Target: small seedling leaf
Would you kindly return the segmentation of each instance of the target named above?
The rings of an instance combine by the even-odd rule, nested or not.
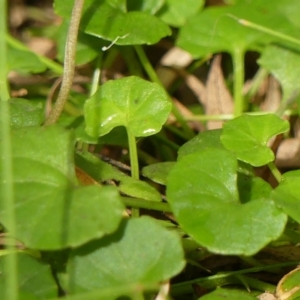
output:
[[[152,83],[137,77],[133,76],[121,79],[107,82],[101,87],[97,91],[86,103],[84,109],[86,125],[86,132],[93,137],[97,137],[107,134],[114,128],[118,126],[125,126],[135,137],[147,136],[152,135],[160,131],[161,127],[165,122],[171,110],[171,104],[163,88],[156,83]]]
[[[98,240],[89,243],[79,248],[72,251],[70,263],[67,268],[69,276],[72,280],[73,289],[68,292],[73,293],[100,288],[116,287],[128,284],[141,284],[157,283],[166,280],[179,273],[184,267],[184,259],[183,252],[179,236],[160,225],[154,219],[147,217],[143,217],[136,219],[131,219],[124,221],[118,231],[113,234]]]
[[[238,159],[254,166],[262,166],[274,160],[274,154],[267,144],[270,138],[281,133],[287,132],[289,129],[289,123],[273,114],[260,115],[254,116],[246,114],[229,121],[224,125],[221,137],[221,141],[225,148],[235,152]]]
[[[244,204],[239,199],[237,187],[237,176],[238,164],[234,155],[227,150],[215,149],[207,149],[184,157],[173,167],[167,181],[167,198],[176,217],[181,227],[200,244],[212,252],[226,254],[252,255],[257,252],[271,241],[279,237],[284,229],[287,217],[271,200],[260,196]]]

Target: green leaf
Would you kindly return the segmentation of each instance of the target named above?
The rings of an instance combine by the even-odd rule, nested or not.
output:
[[[146,200],[155,201],[161,201],[161,196],[158,191],[147,183],[133,178],[129,176],[115,168],[111,165],[99,159],[93,155],[87,152],[88,153],[77,153],[75,157],[76,165],[82,169],[94,179],[99,182],[115,180],[119,183],[118,188],[120,192],[132,197],[139,198]]]
[[[18,262],[18,279],[17,277],[18,285],[18,289],[21,295],[21,299],[46,299],[53,298],[57,296],[57,286],[52,274],[50,266],[43,264],[35,259],[27,255],[23,254],[17,254]],[[6,256],[0,256],[0,270],[1,274],[0,279],[0,299],[6,299],[4,294],[7,275],[7,270],[4,265],[5,263]]]
[[[179,273],[184,268],[184,256],[179,236],[175,233],[171,232],[160,225],[154,219],[147,217],[126,220],[118,231],[113,234],[98,240],[89,243],[78,249],[72,251],[70,263],[68,264],[67,269],[70,280],[69,285],[69,292],[74,293],[101,288],[118,287],[124,285],[158,283],[169,279]]]
[[[44,72],[47,68],[39,59],[35,53],[28,50],[21,49],[15,48],[8,46],[8,70],[13,70],[22,73],[39,73]]]
[[[87,33],[110,41],[115,41],[116,44],[121,45],[153,44],[158,42],[161,38],[171,34],[170,28],[164,23],[156,17],[141,11],[136,11],[126,12],[126,1],[122,0],[106,0],[102,1],[86,0],[84,6],[81,22],[81,29]],[[55,9],[58,14],[67,19],[70,17],[71,9],[73,5],[73,0],[64,0],[66,1],[55,0]]]
[[[114,128],[118,126],[124,126],[136,137],[152,135],[160,131],[170,112],[171,108],[171,104],[163,88],[158,84],[149,82],[134,76],[107,82],[97,90],[97,91],[85,104],[84,110],[86,125],[86,131],[90,136],[95,137],[101,136],[106,134]]]
[[[44,120],[44,113],[42,105],[42,103],[35,103],[32,101],[20,98],[11,98],[9,101],[10,106],[11,126],[17,128],[17,127],[36,126],[41,125]]]
[[[204,4],[204,0],[188,0],[184,1],[178,0],[166,0],[165,3],[159,11],[158,10],[157,16],[166,23],[171,26],[178,27],[180,27],[184,25],[188,19],[198,13],[201,8],[202,8]]]
[[[253,300],[257,299],[257,297],[248,293],[249,292],[239,290],[219,288],[214,291],[201,297],[201,300],[222,300],[226,299],[235,300]]]
[[[295,171],[291,171],[286,173],[282,175],[282,180],[278,186],[273,192],[272,196],[277,206],[283,209],[282,210],[299,223],[300,223],[299,203],[300,195],[299,187],[300,183],[300,169]]]
[[[225,148],[235,152],[238,159],[254,166],[262,166],[274,160],[274,154],[267,144],[270,138],[281,133],[287,132],[289,129],[289,123],[273,114],[260,115],[254,116],[246,114],[229,121],[224,125],[222,134],[221,141]]]
[[[171,170],[175,164],[175,162],[161,162],[163,163],[158,163],[152,164],[147,166],[142,169],[142,175],[150,179],[154,182],[164,185],[166,185],[166,183],[167,177]]]
[[[300,59],[299,52],[294,51],[291,49],[284,48],[276,45],[269,45],[263,52],[261,56],[257,62],[271,73],[272,73],[276,79],[280,82],[283,90],[283,101],[287,101],[297,93],[299,93]]]
[[[108,43],[98,38],[87,34],[79,30],[78,34],[78,38],[76,46],[76,65],[82,65],[90,62],[99,56],[99,52],[100,52],[103,46],[108,46]],[[60,61],[64,61],[65,51],[65,47],[68,29],[69,23],[66,19],[60,26],[58,30],[57,41],[57,46],[58,50],[57,57]]]
[[[167,191],[167,198],[176,217],[181,227],[200,244],[212,252],[224,254],[252,255],[260,250],[271,241],[276,239],[281,235],[288,217],[268,198],[262,198],[263,194],[243,205],[239,200],[237,186],[237,171],[238,167],[237,160],[230,151],[218,149],[207,149],[184,157],[174,166],[168,178]]]
[[[298,268],[293,270],[284,276],[280,281],[276,289],[276,296],[277,296],[279,300],[296,300],[300,298],[300,289],[299,285],[300,279],[300,269]]]
[[[180,148],[178,152],[178,160],[182,159],[185,155],[191,154],[195,152],[204,150],[210,148],[215,148],[224,149],[224,147],[221,142],[220,139],[222,131],[221,129],[216,129],[218,130],[213,130],[205,131],[200,133],[182,146]]]
[[[130,11],[142,11],[146,12],[150,14],[155,14],[162,6],[165,2],[165,0],[138,0],[140,1],[134,0],[127,0],[127,10]]]
[[[13,155],[15,199],[15,209],[17,228],[17,238],[23,242],[28,247],[39,249],[57,249],[72,246],[77,246],[90,240],[112,232],[116,229],[121,219],[124,207],[121,202],[119,194],[116,188],[95,186],[83,187],[78,187],[73,164],[73,138],[71,133],[57,126],[43,128],[39,127],[31,127],[15,130],[12,135],[13,145],[12,151]],[[0,201],[0,215],[1,223],[5,226],[7,222],[6,217],[6,211]]]
[[[233,55],[237,52],[243,53],[247,50],[259,50],[261,46],[271,41],[276,39],[256,30],[251,29],[238,23],[237,18],[246,20],[272,29],[281,31],[282,27],[286,28],[285,32],[295,31],[293,26],[285,16],[272,9],[263,10],[258,7],[253,6],[248,2],[237,5],[213,7],[205,9],[200,13],[193,17],[181,28],[177,44],[184,49],[192,54],[196,58],[202,57],[211,53],[227,52]]]

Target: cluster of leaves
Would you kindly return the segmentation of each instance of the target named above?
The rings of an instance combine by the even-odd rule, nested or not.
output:
[[[0,267],[0,295],[3,300],[8,277],[5,262],[11,251],[17,252],[18,264],[17,282],[20,299],[49,299],[58,297],[58,290],[69,295],[66,299],[115,299],[122,296],[133,299],[154,298],[158,290],[163,291],[164,283],[180,273],[186,265],[185,252],[201,248],[211,253],[226,255],[251,256],[285,234],[290,242],[298,243],[300,239],[297,229],[300,222],[299,199],[300,171],[290,171],[281,176],[274,163],[275,155],[268,145],[270,138],[290,131],[289,122],[280,118],[280,114],[242,115],[246,106],[242,95],[244,55],[249,50],[260,53],[258,63],[279,80],[283,91],[282,108],[286,107],[297,89],[300,59],[296,39],[300,25],[298,15],[300,8],[298,0],[276,0],[271,3],[261,0],[239,0],[227,6],[205,7],[203,1],[154,0],[150,1],[118,0],[91,1],[85,0],[77,46],[76,65],[98,62],[102,68],[103,48],[112,58],[117,48],[134,68],[128,67],[134,75],[107,82],[95,90],[89,85],[91,97],[72,94],[70,102],[76,109],[76,115],[64,113],[56,125],[42,126],[45,121],[42,102],[16,98],[10,99],[11,155],[13,170],[15,228],[11,228],[11,215],[5,201],[0,200],[0,221],[8,234],[12,229],[21,245],[9,251],[1,250]],[[142,174],[154,183],[165,186],[167,203],[163,201],[158,189],[139,179],[136,139],[154,135],[160,132],[171,111],[178,116],[169,96],[154,74],[141,45],[153,45],[172,33],[171,28],[175,28],[173,36],[176,44],[197,59],[214,53],[226,52],[231,55],[234,68],[234,112],[236,117],[226,123],[222,129],[203,132],[180,146],[177,161],[150,164],[142,169]],[[9,69],[24,73],[39,73],[48,70],[60,75],[60,66],[33,53],[9,37]],[[132,178],[87,151],[74,151],[76,142],[83,150],[87,144],[102,145],[110,142],[129,147]],[[73,0],[55,0],[55,12],[65,20],[60,27],[58,41],[58,59],[62,60]],[[296,299],[299,288],[295,288],[299,272],[294,272],[284,278],[277,291],[277,299]],[[128,218],[126,207],[134,207],[132,215],[142,208],[172,213],[179,227],[165,219],[161,222],[150,216]],[[255,299],[256,294],[248,294],[239,290],[218,289],[200,299]],[[255,174],[254,167],[269,166],[278,182],[276,189]],[[95,179],[95,184],[83,186],[76,177],[75,166]],[[191,282],[176,284],[170,294],[180,298],[180,287],[200,282],[199,278]],[[3,200],[6,196],[6,174],[1,174],[0,189]],[[118,187],[102,184],[112,180],[119,182]],[[153,83],[141,78],[143,68]],[[180,134],[190,136],[190,131],[183,126]],[[259,24],[260,30],[243,25]],[[1,145],[6,143],[5,137],[0,135]],[[1,171],[6,159],[1,155]],[[136,51],[139,61],[133,61]],[[226,283],[237,283],[229,279]]]

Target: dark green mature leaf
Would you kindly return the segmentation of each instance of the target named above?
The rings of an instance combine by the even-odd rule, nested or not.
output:
[[[50,266],[44,264],[29,256],[25,254],[17,254],[18,262],[18,279],[17,277],[18,285],[18,289],[21,295],[20,299],[46,299],[53,298],[57,296],[57,286],[52,274]],[[0,299],[5,299],[5,287],[7,275],[7,270],[4,265],[6,257],[1,256],[0,259],[0,270],[1,274],[0,279]]]
[[[201,297],[201,300],[227,300],[225,299],[232,300],[253,300],[257,299],[257,297],[248,293],[249,292],[244,291],[231,289],[227,289],[219,288],[212,292]]]
[[[17,228],[17,238],[23,242],[28,247],[42,249],[57,249],[72,246],[77,246],[90,240],[112,232],[116,229],[121,219],[124,207],[120,199],[117,189],[110,187],[91,186],[87,187],[78,187],[75,175],[73,160],[73,137],[71,133],[57,126],[44,128],[38,127],[31,127],[15,130],[12,135],[13,145],[12,153],[13,157],[13,167],[15,194],[15,209]],[[7,222],[7,214],[2,202],[0,202],[0,215],[1,223],[5,226]]]
[[[106,134],[114,128],[118,126],[124,126],[136,137],[153,135],[159,131],[166,120],[171,110],[171,104],[163,88],[158,84],[149,82],[134,76],[107,82],[97,90],[97,91],[86,103],[84,108],[85,110],[86,132],[93,137],[101,136]]]
[[[299,78],[300,76],[300,52],[293,51],[293,50],[274,45],[269,45],[263,52],[261,56],[258,61],[258,63],[269,71],[281,84],[283,91],[283,101],[287,101],[298,93],[300,92]]]
[[[183,1],[179,0],[166,0],[165,3],[159,11],[158,10],[157,16],[166,23],[170,25],[170,26],[179,27],[183,26],[190,17],[193,16],[198,13],[201,8],[202,8],[204,4],[204,0],[187,0]]]
[[[286,27],[286,31],[293,30],[293,26],[285,16],[275,11],[269,10],[262,10],[248,3],[248,2],[231,6],[214,7],[206,9],[188,21],[181,29],[178,41],[178,45],[192,54],[196,58],[201,57],[210,53],[227,52],[233,55],[237,51],[242,53],[251,49],[256,50],[263,44],[270,42],[273,38],[256,30],[251,29],[241,25],[237,22],[236,18],[245,19],[254,23],[268,27],[276,30],[277,28]]]
[[[181,227],[200,244],[212,252],[226,254],[234,254],[251,255],[257,252],[271,241],[279,237],[284,229],[287,217],[269,198],[262,198],[266,195],[258,195],[245,204],[240,204],[237,187],[237,171],[238,167],[237,160],[230,151],[218,149],[207,149],[184,157],[174,166],[168,178],[167,191],[167,198],[176,217]]]
[[[126,1],[122,0],[105,0],[101,1],[87,0],[85,2],[81,23],[81,29],[87,33],[101,38],[106,40],[113,41],[119,45],[146,44],[153,44],[159,41],[163,37],[171,34],[170,28],[164,23],[156,17],[145,12],[137,11],[126,12]],[[73,5],[73,0],[64,0],[66,1],[55,0],[55,9],[58,14],[67,19],[70,17],[71,9]]]
[[[70,289],[69,292],[73,293],[100,288],[104,288],[113,287],[117,288],[125,284],[142,284],[157,283],[169,279],[179,273],[184,266],[184,256],[179,236],[175,233],[171,232],[160,225],[154,219],[147,217],[126,220],[118,231],[113,234],[85,245],[78,249],[73,250],[70,262],[67,268],[70,280],[69,285]]]
[[[289,123],[273,114],[260,115],[254,116],[246,114],[229,121],[224,125],[221,137],[221,141],[225,148],[235,152],[238,159],[254,166],[261,166],[273,161],[275,157],[273,151],[266,145],[270,138],[281,133],[287,132],[289,129]]]
[[[11,98],[9,101],[10,106],[11,126],[17,128],[17,127],[36,126],[41,125],[44,120],[44,113],[43,108],[41,103],[35,103],[26,99],[18,98]]]
[[[272,196],[276,204],[286,213],[300,224],[300,213],[299,206],[300,192],[299,188],[300,182],[300,169],[295,171],[291,171],[286,173],[282,175],[282,180],[277,188],[273,192]]]

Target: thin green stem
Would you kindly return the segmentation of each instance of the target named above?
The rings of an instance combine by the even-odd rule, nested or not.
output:
[[[161,81],[157,75],[155,71],[147,57],[142,47],[136,44],[135,49],[137,54],[139,58],[141,63],[150,79],[150,80],[159,84],[163,87],[163,85]],[[194,137],[195,135],[191,128],[189,127],[178,109],[172,100],[170,96],[169,95],[169,99],[172,105],[172,112],[184,131],[185,134],[189,139]]]
[[[63,110],[69,94],[74,76],[76,50],[78,32],[81,16],[82,11],[84,3],[84,0],[75,0],[70,21],[68,33],[65,50],[64,65],[64,70],[61,88],[56,102],[49,116],[45,121],[45,125],[50,125],[56,123],[61,114]]]
[[[280,39],[285,41],[290,42],[298,46],[300,46],[300,40],[296,38],[289,36],[285,34],[271,29],[254,23],[244,19],[239,19],[235,17],[234,17],[241,25],[263,32],[269,35]]]
[[[141,199],[125,197],[122,197],[122,200],[126,206],[130,207],[147,209],[149,210],[153,210],[165,212],[172,212],[170,205],[167,203],[152,201],[145,200]]]
[[[234,93],[233,91],[234,97],[234,115],[235,117],[239,116],[243,113],[244,109],[244,103],[243,94],[242,89],[243,91],[244,77],[244,51],[238,48],[234,50],[233,56],[234,78]]]
[[[91,86],[90,95],[91,96],[96,92],[99,86],[101,74],[101,67],[103,56],[103,52],[99,52],[98,57],[96,62],[96,66],[94,71],[93,74],[92,82]]]
[[[137,151],[136,139],[134,135],[129,131],[131,130],[127,130],[128,141],[129,147],[129,152],[131,168],[131,177],[137,180],[139,180],[139,167]],[[139,209],[132,208],[132,216],[134,217],[138,217],[139,215]]]
[[[171,295],[174,296],[186,293],[189,293],[193,291],[192,284],[198,284],[205,288],[215,288],[215,287],[227,284],[240,283],[236,275],[241,275],[245,274],[258,272],[280,268],[283,268],[289,266],[297,265],[300,262],[296,261],[291,262],[277,264],[264,266],[255,267],[247,269],[236,271],[223,273],[207,277],[194,279],[192,280],[172,285],[171,290]],[[272,292],[275,290],[275,286],[262,282],[258,283],[256,280],[251,278],[252,279],[247,281],[250,287],[256,288],[260,287],[261,290],[264,291],[266,290]]]
[[[0,141],[0,176],[1,194],[0,196],[4,207],[7,220],[5,224],[12,238],[16,236],[16,228],[14,204],[13,166],[12,145],[10,123],[9,93],[8,88],[7,77],[7,54],[5,37],[7,30],[6,26],[7,18],[7,4],[5,0],[1,0],[0,3],[0,78]],[[17,283],[18,266],[17,255],[15,251],[11,251],[13,252],[5,257],[5,262],[6,281],[4,294],[6,300],[12,299],[16,300],[19,298],[18,291],[18,281]],[[13,246],[7,244],[7,250],[13,250]]]
[[[6,31],[7,30],[6,25],[6,20],[7,22],[6,15],[7,9],[6,4],[6,0],[2,0],[1,2],[0,0],[0,7],[1,11],[0,16],[0,65],[0,100],[2,101],[6,101],[10,98],[7,79],[7,47],[5,39]]]
[[[279,184],[281,182],[282,178],[282,176],[280,172],[276,166],[274,162],[270,162],[269,164],[268,162],[268,166],[271,172]]]

